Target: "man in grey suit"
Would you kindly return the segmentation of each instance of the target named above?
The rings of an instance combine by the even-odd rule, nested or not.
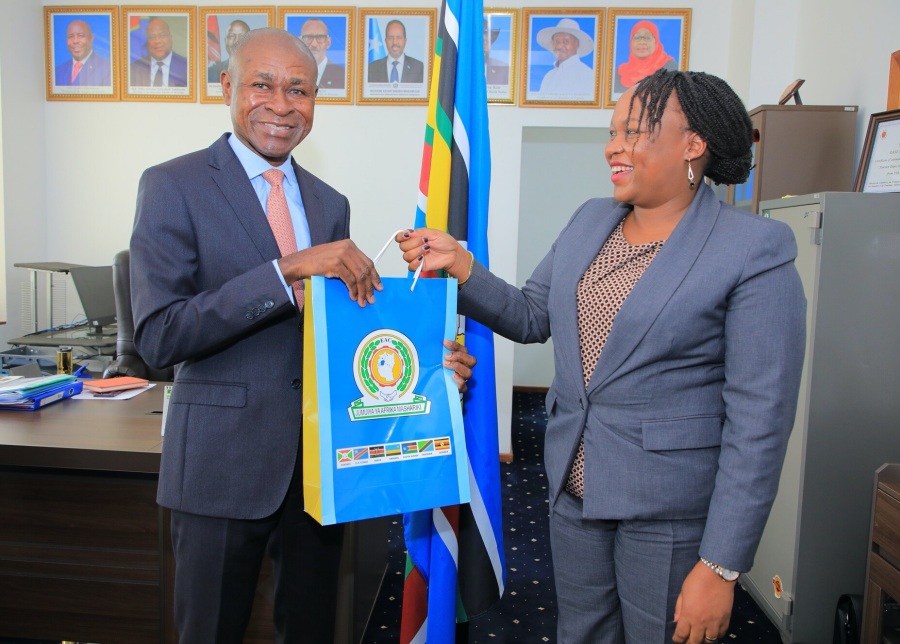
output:
[[[388,22],[385,29],[385,42],[388,52],[387,56],[369,63],[367,77],[369,83],[424,83],[424,64],[420,61],[405,54],[405,48],[407,41],[405,25],[399,20],[394,19]]]
[[[339,557],[342,543],[342,526],[323,527],[303,512],[301,430],[303,319],[293,299],[293,283],[312,274],[342,279],[360,307],[372,302],[382,283],[371,261],[350,240],[348,199],[292,161],[291,152],[311,131],[316,91],[316,63],[308,48],[296,37],[278,29],[253,30],[239,40],[223,80],[224,101],[230,108],[234,134],[225,134],[210,147],[147,169],[140,180],[131,248],[131,278],[136,348],[147,363],[158,367],[175,365],[175,379],[167,416],[157,501],[171,510],[175,574],[175,620],[182,644],[241,643],[247,623],[262,559],[266,551],[273,562],[275,622],[279,642],[331,642],[333,637]],[[272,169],[283,172],[282,186],[299,251],[282,256],[267,217],[270,189]],[[472,358],[455,351],[449,356],[458,386],[471,375]]]

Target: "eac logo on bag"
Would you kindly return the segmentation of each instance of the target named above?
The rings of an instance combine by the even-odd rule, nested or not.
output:
[[[423,396],[416,394],[414,390],[419,376],[419,362],[416,347],[404,334],[392,329],[379,329],[366,335],[357,347],[354,358],[354,379],[362,397],[354,401],[348,409],[351,420],[355,421],[379,418],[425,414],[430,413],[430,402]]]
[[[408,278],[382,277],[383,290],[378,293],[376,304],[360,307],[340,280],[314,276],[305,287],[303,369],[303,462],[304,510],[321,523],[327,525],[469,502],[470,494],[465,438],[459,392],[451,372],[442,365],[447,350],[442,341],[456,337],[456,279],[422,279],[412,293]]]

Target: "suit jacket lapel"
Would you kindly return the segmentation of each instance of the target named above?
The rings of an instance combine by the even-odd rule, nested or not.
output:
[[[634,351],[697,259],[717,219],[720,206],[715,194],[702,182],[695,199],[656,257],[636,284],[618,312],[600,358],[587,388],[588,394],[603,384]]]
[[[209,148],[210,166],[215,169],[210,173],[229,203],[236,217],[259,252],[262,261],[269,261],[280,257],[280,252],[261,205],[243,167],[228,143],[228,134],[225,134]]]

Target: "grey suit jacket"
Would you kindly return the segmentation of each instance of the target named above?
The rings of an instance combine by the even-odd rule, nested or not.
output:
[[[702,183],[692,205],[621,307],[587,388],[583,379],[576,309],[577,283],[629,206],[609,200],[590,200],[578,209],[521,291],[477,265],[459,294],[459,311],[517,342],[542,342],[554,336],[555,377],[547,397],[548,422],[545,455],[552,504],[562,492],[583,432],[586,452],[584,516],[592,519],[682,519],[707,517],[700,555],[736,571],[748,571],[778,485],[780,471],[795,413],[805,343],[805,299],[795,266],[796,246],[791,230],[782,224],[721,204]]]
[[[278,508],[285,496],[297,456],[301,425],[302,371],[302,320],[271,263],[281,254],[249,179],[228,143],[226,134],[210,147],[146,170],[140,181],[135,223],[131,241],[131,277],[136,349],[147,362],[156,367],[176,365],[175,383],[167,416],[157,499],[162,506],[208,516],[252,519],[268,516]],[[349,237],[349,205],[346,198],[294,163],[313,245]]]

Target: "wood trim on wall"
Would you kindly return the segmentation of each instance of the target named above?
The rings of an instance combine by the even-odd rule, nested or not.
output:
[[[891,55],[889,76],[888,91],[886,110],[900,109],[900,49]]]

